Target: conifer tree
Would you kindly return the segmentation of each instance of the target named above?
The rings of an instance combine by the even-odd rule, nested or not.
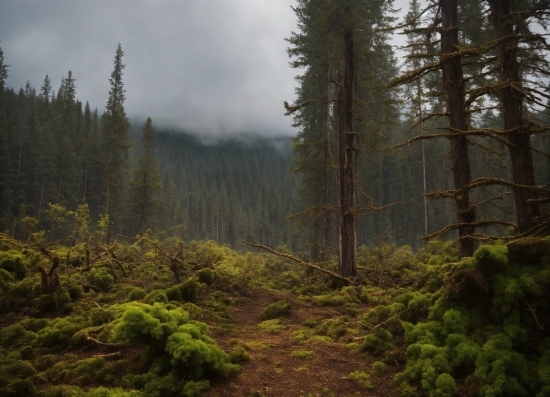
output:
[[[530,25],[533,18],[544,25],[548,20],[550,4],[546,1],[489,0],[490,16],[498,51],[498,64],[500,72],[500,84],[496,91],[502,108],[503,118],[503,126],[509,149],[517,225],[519,234],[533,232],[541,218],[539,190],[537,186],[531,144],[531,134],[541,132],[540,126],[525,117],[527,104],[543,105],[540,97],[549,97],[541,91],[545,88],[539,81],[526,78],[529,74],[539,77],[549,78],[550,74],[548,70],[549,62],[535,52],[547,53],[550,46],[543,35],[535,33]]]
[[[374,131],[379,131],[381,126],[380,119],[392,118],[385,107],[388,97],[378,89],[378,96],[374,92],[376,86],[380,87],[386,76],[381,65],[392,67],[384,63],[392,54],[387,45],[384,30],[392,20],[387,16],[391,9],[391,1],[372,2],[347,0],[333,1],[303,0],[295,10],[298,16],[301,32],[293,34],[289,41],[293,46],[288,53],[298,59],[291,66],[307,68],[299,79],[297,106],[286,105],[287,111],[295,114],[295,124],[302,128],[294,142],[298,169],[303,174],[302,199],[310,202],[310,208],[299,213],[313,216],[313,258],[319,259],[318,251],[326,251],[328,238],[327,214],[338,209],[337,243],[341,273],[347,277],[356,276],[357,227],[359,215],[368,212],[367,208],[360,208],[358,197],[366,196],[358,186],[371,182],[361,176],[359,170],[363,168],[358,161],[358,152],[364,148],[373,154],[376,140]],[[336,184],[331,190],[329,183],[336,167]],[[326,198],[332,193],[332,201]]]
[[[144,152],[138,159],[138,166],[133,172],[133,180],[131,184],[133,207],[133,213],[138,217],[140,234],[143,234],[147,227],[152,225],[153,216],[158,214],[160,203],[161,180],[158,168],[158,164],[155,153],[156,143],[156,133],[150,117],[146,121],[143,128],[141,141],[143,146]]]
[[[123,52],[120,44],[118,44],[114,61],[114,67],[109,80],[110,84],[109,96],[105,111],[102,117],[102,125],[105,144],[106,172],[106,185],[105,190],[106,194],[105,211],[109,225],[106,235],[106,242],[109,243],[111,235],[112,224],[117,222],[121,216],[120,211],[120,201],[123,195],[123,191],[127,158],[126,159],[127,150],[130,145],[128,141],[128,133],[130,128],[130,124],[126,116],[124,105],[125,97],[125,91],[122,79],[125,66],[122,62]]]
[[[0,173],[0,217],[4,218],[9,211],[11,196],[11,164],[10,153],[8,149],[8,126],[6,110],[5,89],[5,81],[8,76],[8,65],[5,64],[4,59],[4,53],[0,47],[0,169],[2,170]]]
[[[55,111],[57,117],[53,120],[58,150],[57,155],[57,171],[58,177],[57,186],[58,192],[56,202],[68,208],[75,207],[79,202],[79,196],[81,181],[81,163],[78,157],[77,149],[79,136],[80,132],[77,127],[78,107],[76,96],[76,80],[73,75],[71,70],[69,70],[66,77],[62,78],[62,82],[57,95],[57,99],[55,103]]]

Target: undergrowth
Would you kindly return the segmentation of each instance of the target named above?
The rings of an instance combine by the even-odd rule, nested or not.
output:
[[[209,241],[185,243],[173,237],[164,241],[150,240],[115,244],[111,247],[87,244],[87,240],[77,234],[73,245],[47,244],[43,235],[24,243],[2,236],[0,246],[0,396],[198,396],[208,388],[212,379],[230,377],[249,363],[260,350],[268,351],[272,345],[254,342],[241,344],[230,314],[232,308],[253,303],[256,290],[277,290],[278,300],[265,305],[256,323],[258,333],[269,339],[286,331],[296,347],[287,354],[294,360],[306,364],[323,358],[312,346],[342,345],[354,360],[365,360],[365,368],[344,376],[363,391],[392,380],[402,396],[549,396],[550,392],[550,239],[534,239],[484,245],[471,258],[460,259],[455,244],[432,241],[419,252],[385,243],[358,249],[358,284],[343,287],[325,274],[306,270],[285,259],[262,253],[240,254]],[[233,338],[228,352],[222,350],[210,335],[209,328]],[[304,304],[325,314],[320,317],[309,313],[291,327],[290,322]],[[338,271],[335,259],[323,266],[332,271]]]

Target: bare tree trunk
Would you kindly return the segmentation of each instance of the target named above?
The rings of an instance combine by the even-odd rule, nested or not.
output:
[[[442,21],[442,48],[441,61],[443,76],[443,84],[446,92],[447,108],[449,114],[449,125],[451,132],[467,131],[464,97],[464,82],[460,55],[456,54],[458,50],[458,29],[457,0],[440,0]],[[468,150],[468,141],[466,137],[458,135],[451,138],[451,151],[454,186],[457,192],[454,198],[457,211],[459,238],[462,256],[471,256],[475,249],[475,240],[470,236],[475,232],[475,228],[470,225],[476,219],[474,209],[470,204],[470,196],[468,186],[471,181],[471,174]]]
[[[515,34],[519,34],[519,20],[513,20],[521,18],[519,13],[513,13],[511,0],[490,0],[491,18],[497,40],[507,36],[509,40],[503,40],[498,46],[500,54],[501,78],[504,85],[499,91],[499,95],[502,106],[504,118],[504,130],[509,131],[507,138],[510,143],[509,148],[512,170],[512,180],[515,185],[521,185],[513,187],[514,199],[519,233],[524,233],[536,225],[537,219],[541,214],[540,209],[537,204],[529,203],[528,200],[537,198],[536,193],[527,187],[536,186],[535,174],[532,154],[530,148],[530,132],[524,121],[523,114],[523,102],[524,94],[522,87],[519,62],[517,58],[518,44],[517,39],[511,37]],[[516,31],[513,26],[517,26]]]
[[[323,239],[323,245],[320,257],[321,262],[325,260],[325,256],[329,245],[330,221],[331,218],[329,210],[329,202],[332,162],[330,150],[331,120],[330,114],[331,102],[331,72],[329,62],[328,42],[326,45],[326,117],[325,123],[326,123],[325,150],[325,190],[324,205],[325,209]]]
[[[427,191],[426,168],[426,163],[425,150],[424,141],[423,139],[421,143],[422,147],[422,158],[423,180],[423,184],[424,206],[424,232],[427,236],[428,232],[428,204],[426,195]],[[423,130],[423,122],[422,125],[421,130]]]
[[[110,214],[111,187],[112,179],[113,156],[114,146],[113,148],[114,143],[112,141],[113,139],[111,138],[109,153],[109,161],[107,167],[107,173],[106,206],[106,212],[108,219],[108,223],[106,233],[106,244],[108,245],[110,242],[111,224],[112,220]],[[115,134],[111,131],[111,134],[114,135]],[[111,126],[111,130],[114,128]]]
[[[344,277],[353,277],[357,276],[356,259],[357,237],[356,232],[357,222],[355,208],[355,189],[354,166],[356,154],[355,139],[356,135],[352,128],[353,105],[354,55],[354,41],[352,29],[346,26],[344,30],[345,51],[344,56],[344,83],[340,90],[338,106],[339,112],[339,162],[340,184],[339,189],[340,203],[339,212],[341,247],[340,274]],[[347,15],[351,15],[351,10],[348,2],[345,11]]]

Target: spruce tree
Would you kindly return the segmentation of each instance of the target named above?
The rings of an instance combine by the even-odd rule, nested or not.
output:
[[[392,56],[385,32],[390,22],[391,1],[372,2],[347,0],[332,1],[320,0],[303,0],[295,10],[299,18],[300,33],[293,33],[289,41],[293,46],[288,53],[297,58],[291,66],[307,68],[297,79],[299,83],[297,104],[293,106],[286,104],[287,112],[295,114],[295,125],[301,128],[294,142],[297,169],[303,176],[299,197],[309,208],[297,211],[301,219],[308,215],[312,217],[313,258],[317,260],[323,256],[317,253],[327,251],[329,229],[328,214],[337,209],[337,227],[338,241],[331,246],[338,246],[338,250],[341,273],[349,278],[356,275],[356,255],[359,215],[368,213],[372,205],[364,199],[367,195],[363,186],[373,187],[374,181],[369,179],[372,173],[363,176],[360,171],[366,169],[359,161],[359,152],[370,153],[365,157],[368,164],[374,157],[384,119],[389,120],[394,116],[386,105],[392,100],[389,95],[381,89],[388,72],[395,70],[387,60]]]
[[[541,97],[548,97],[542,91],[544,85],[535,79],[529,81],[528,76],[548,78],[550,74],[548,70],[549,62],[536,52],[547,53],[549,46],[544,35],[534,33],[531,23],[533,19],[545,24],[548,20],[550,5],[546,2],[517,1],[513,0],[489,0],[490,16],[498,51],[499,79],[501,83],[496,91],[499,99],[503,115],[503,130],[508,141],[511,164],[511,168],[517,225],[519,234],[536,232],[537,225],[541,220],[541,212],[539,206],[540,199],[535,176],[535,170],[531,145],[531,134],[540,132],[540,127],[525,117],[527,104],[542,106]]]
[[[138,159],[138,166],[133,172],[133,179],[131,185],[133,214],[138,217],[140,234],[143,234],[147,227],[151,227],[153,222],[154,216],[158,214],[160,203],[161,180],[158,168],[158,164],[155,153],[156,143],[156,133],[150,117],[146,121],[143,128],[141,140],[144,152]]]
[[[0,168],[3,172],[0,172],[0,217],[4,218],[9,211],[11,199],[11,162],[10,153],[8,149],[8,124],[6,110],[5,87],[5,81],[8,76],[8,65],[5,64],[4,59],[4,53],[0,47]],[[1,223],[0,221],[0,226],[6,226]]]
[[[114,61],[114,67],[109,80],[110,84],[109,96],[105,111],[102,117],[102,123],[105,146],[106,169],[105,176],[106,184],[105,189],[106,199],[104,212],[107,217],[109,224],[106,234],[106,242],[109,243],[113,224],[119,221],[121,217],[121,205],[120,201],[123,196],[123,192],[127,159],[127,150],[130,145],[128,141],[128,133],[130,128],[130,124],[126,116],[124,105],[125,97],[125,91],[122,79],[125,66],[122,62],[123,52],[120,44],[118,44]]]

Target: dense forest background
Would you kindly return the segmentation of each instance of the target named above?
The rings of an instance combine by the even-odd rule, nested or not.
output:
[[[303,147],[298,138],[277,137],[271,138],[249,135],[206,140],[188,131],[157,129],[155,155],[162,188],[158,192],[158,204],[147,226],[158,234],[182,236],[186,239],[210,239],[240,248],[242,239],[260,242],[272,247],[285,244],[295,250],[306,250],[315,237],[314,219],[303,215],[319,185],[315,177],[291,172],[302,168],[293,162],[292,142],[299,156]],[[94,225],[105,211],[106,148],[100,112],[77,99],[75,78],[69,70],[55,95],[48,76],[38,92],[30,82],[19,90],[5,87],[2,92],[2,156],[1,229],[17,238],[25,238],[30,229],[24,220],[32,217],[38,220],[37,229],[57,227],[55,205],[73,212],[79,205],[87,204]],[[387,149],[415,133],[407,131],[414,120],[399,114],[394,104],[394,122],[382,126],[376,145],[361,161],[359,174],[363,187],[363,197],[371,209],[358,218],[358,244],[368,244],[380,238],[417,247],[423,244],[419,238],[424,232],[423,163],[420,142],[391,150]],[[142,121],[132,121],[129,131],[122,192],[116,212],[115,234],[133,236],[140,232],[131,189],[132,175],[144,150],[140,139],[143,125]],[[425,142],[427,191],[445,190],[452,185],[448,141],[440,140]],[[489,166],[491,174],[507,177],[506,156],[496,150],[490,156],[484,147],[472,147],[472,173],[485,175]],[[449,199],[429,202],[427,217],[430,232],[453,222],[453,204]],[[513,202],[508,196],[497,205],[487,209],[489,213],[500,212],[508,221],[513,221]],[[535,157],[540,185],[550,181],[547,158],[540,155]],[[545,148],[549,143],[540,136],[533,141],[533,147]],[[499,120],[486,114],[486,124],[497,124]],[[314,147],[309,156],[318,153]],[[330,234],[337,234],[332,225]]]
[[[315,1],[300,1],[296,9],[299,31],[290,33],[288,52],[297,71],[296,104],[284,103],[298,130],[294,138],[234,134],[223,138],[206,137],[192,131],[179,131],[167,128],[155,129],[155,121],[127,120],[125,108],[123,49],[117,46],[108,101],[103,111],[77,98],[77,80],[69,69],[56,91],[48,75],[38,90],[31,82],[20,88],[4,86],[9,72],[9,53],[0,60],[0,229],[14,237],[23,239],[34,230],[58,230],[59,237],[70,230],[69,219],[81,205],[106,241],[117,235],[130,237],[150,231],[159,237],[178,236],[188,240],[209,239],[241,249],[243,240],[256,241],[273,248],[284,244],[293,250],[309,251],[313,261],[338,253],[341,213],[339,193],[343,154],[339,152],[343,118],[340,98],[349,50],[356,56],[352,81],[353,135],[350,149],[359,155],[352,156],[354,213],[357,246],[381,239],[418,248],[424,244],[419,237],[434,235],[454,240],[469,221],[457,220],[456,200],[459,195],[453,173],[460,165],[453,145],[461,139],[467,149],[463,163],[470,167],[470,181],[489,180],[466,188],[471,210],[477,211],[477,238],[513,234],[517,214],[513,191],[519,189],[517,180],[510,181],[514,164],[501,136],[505,136],[505,110],[499,102],[498,81],[494,66],[496,50],[489,45],[493,32],[482,5],[469,1],[458,7],[459,43],[478,52],[461,54],[467,92],[467,139],[444,134],[449,125],[445,111],[447,94],[442,90],[437,41],[426,41],[423,35],[436,29],[428,21],[442,11],[433,4],[423,12],[414,0],[405,19],[407,45],[401,49],[402,66],[390,42],[396,21],[388,1],[369,6],[358,2],[353,27],[342,17],[347,8],[325,7]],[[544,133],[548,119],[541,87],[545,85],[544,58],[534,54],[542,48],[520,38],[519,64],[525,68],[526,94],[523,106],[523,123],[533,131],[528,151],[532,151],[537,186],[550,183],[550,167],[546,155],[550,144]],[[360,30],[360,26],[382,28]],[[523,23],[529,29],[528,17]]]

